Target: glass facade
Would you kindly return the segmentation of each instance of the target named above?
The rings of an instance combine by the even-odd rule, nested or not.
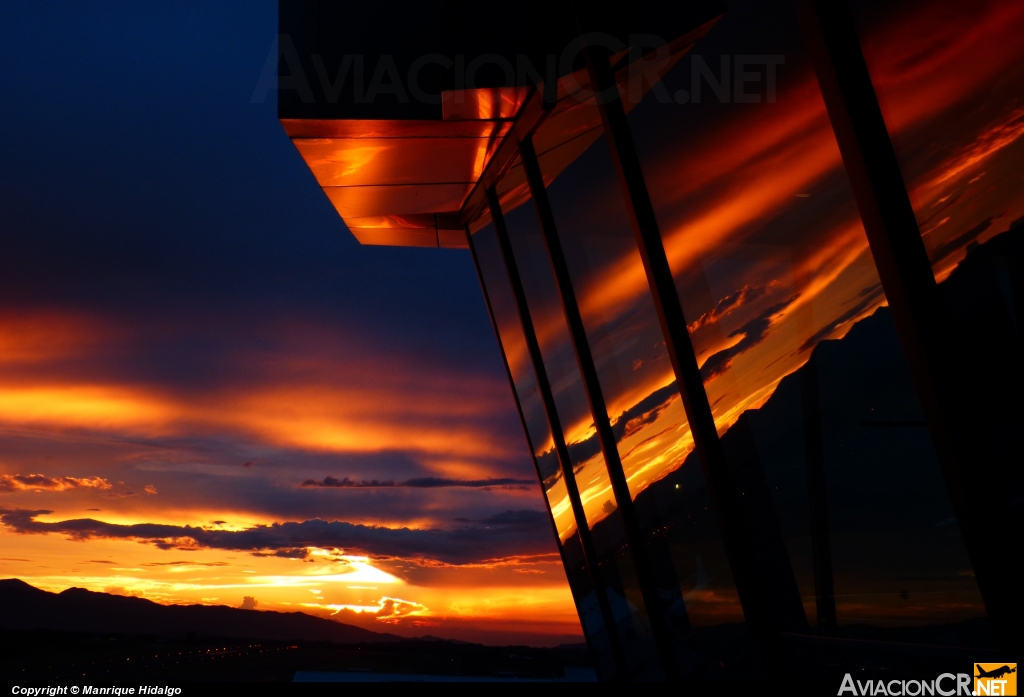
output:
[[[965,256],[969,242],[985,242],[1024,217],[1019,182],[1004,173],[1018,169],[1024,149],[1019,137],[1024,115],[1024,48],[1010,37],[1024,29],[1024,7],[1011,0],[981,2],[970,7],[947,1],[930,2],[926,13],[917,2],[904,7],[860,0],[850,4],[869,68],[936,278],[943,281]],[[894,36],[912,27],[906,41],[893,41]],[[941,51],[922,52],[927,46],[943,46]]]
[[[701,367],[705,387],[733,473],[747,478],[742,495],[763,503],[748,510],[748,526],[775,597],[792,599],[779,625],[789,631],[848,628],[882,638],[899,629],[980,620],[986,615],[916,396],[822,98],[790,2],[735,3],[706,40],[663,79],[667,91],[694,90],[693,75],[706,82],[705,65],[721,80],[724,56],[763,55],[786,61],[752,66],[749,84],[758,101],[705,99],[675,105],[647,100],[628,115],[632,132]],[[817,567],[832,590],[823,617],[818,616],[811,495],[824,497],[827,515],[817,536],[828,536],[829,568]],[[808,466],[821,467],[821,487],[812,494],[808,484]],[[808,452],[808,429],[818,429],[816,452]],[[743,27],[770,25],[774,30],[750,36]],[[918,641],[940,641],[941,632],[921,632]],[[771,69],[777,71],[772,95],[767,92]]]
[[[698,462],[691,459],[684,470],[683,464],[693,450],[693,441],[665,347],[654,305],[644,282],[644,273],[606,139],[602,136],[548,185],[548,194],[560,238],[564,247],[616,439],[616,444],[644,540],[662,611],[671,630],[677,662],[688,668],[690,646],[702,638],[692,630],[742,623],[742,615],[724,550],[720,542]],[[628,281],[640,279],[639,292],[629,292]],[[742,629],[736,633],[739,643],[746,639]]]
[[[910,677],[1015,655],[1024,617],[1007,550],[1020,548],[1024,453],[1014,432],[1021,415],[1024,239],[1022,75],[1017,36],[1024,23],[1020,2],[988,2],[971,12],[951,3],[821,3],[748,0],[688,13],[650,2],[651,27],[672,27],[672,35],[624,34],[604,17],[581,10],[574,27],[608,29],[527,90],[516,91],[514,107],[484,128],[446,120],[445,133],[472,132],[454,177],[466,190],[457,211],[416,212],[418,239],[462,227],[478,268],[583,627],[603,680],[832,679],[857,670],[861,678]],[[324,187],[377,186],[331,164]],[[403,171],[401,186],[451,186],[452,175],[439,167],[435,183]],[[317,140],[303,151],[345,165]]]
[[[493,224],[474,234],[473,247],[493,318],[506,359],[534,458],[550,515],[553,523],[571,591],[578,608],[582,626],[602,677],[610,679],[617,675],[604,619],[597,602],[595,587],[584,553],[542,402],[513,292],[510,286]]]
[[[812,647],[843,636],[869,641],[995,649],[986,613],[904,356],[799,25],[788,3],[737,3],[700,44],[704,52],[677,57],[660,83],[668,95],[690,94],[690,99],[658,99],[658,92],[624,108],[723,449],[739,495],[742,528],[753,547],[757,584],[773,605],[766,618],[786,660],[806,660]],[[531,206],[521,161],[498,190],[572,456],[573,471],[613,605],[625,597],[631,621],[616,620],[629,679],[660,678],[669,670],[704,679],[768,675],[746,623],[658,318],[598,106],[593,100],[554,110],[559,118],[541,124],[532,137],[556,228],[615,436],[618,455],[644,536],[645,554],[661,605],[645,608],[604,459],[564,318],[537,211]],[[633,656],[654,657],[648,612],[662,613],[670,628],[674,667],[646,667]],[[843,657],[884,670],[901,664],[872,645]],[[739,70],[756,94],[734,90],[700,100],[733,78]],[[578,125],[570,140],[578,145],[565,163],[569,119]],[[729,67],[736,57],[755,56],[748,67]],[[776,30],[752,35],[744,28],[769,24]]]
[[[975,543],[972,532],[947,525],[953,535],[963,532],[971,547],[995,537],[990,530],[1013,531],[1008,539],[1019,541],[1022,520],[1020,499],[1024,484],[1024,449],[1014,430],[1021,410],[1016,404],[1024,387],[1021,296],[1024,280],[1020,257],[1021,233],[1024,228],[1024,198],[1019,173],[1024,151],[1024,66],[1024,47],[1009,37],[1024,28],[1024,7],[1015,1],[988,1],[965,7],[949,2],[929,3],[927,12],[916,2],[900,9],[861,0],[850,5],[871,77],[934,276],[948,312],[948,341],[954,346],[969,383],[965,400],[981,408],[970,427],[976,442],[970,476],[986,520],[984,536]],[[936,602],[946,603],[952,613],[968,614],[966,607],[977,608],[982,599],[960,579],[960,589],[951,582],[936,587]],[[974,564],[990,614],[999,612],[985,592],[986,578],[1013,575],[1009,569],[987,571]],[[970,569],[966,558],[951,556],[945,568]],[[905,42],[892,42],[893,35],[913,26]]]
[[[632,675],[645,675],[650,678],[663,677],[649,662],[658,654],[653,646],[646,608],[636,576],[635,567],[609,476],[608,464],[597,441],[596,430],[561,305],[561,298],[554,278],[537,216],[530,202],[510,210],[508,205],[504,206],[504,217],[523,279],[533,317],[542,317],[541,346],[559,413],[565,425],[571,463],[587,525],[598,557],[601,578],[609,590],[609,600],[625,650],[626,670]]]

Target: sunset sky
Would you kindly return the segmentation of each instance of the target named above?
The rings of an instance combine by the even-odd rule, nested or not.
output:
[[[231,4],[179,3],[158,8],[110,3],[44,3],[0,8],[0,59],[5,67],[0,110],[0,517],[0,573],[55,592],[73,586],[170,602],[239,604],[249,595],[264,609],[302,610],[381,631],[499,643],[555,644],[582,640],[579,624],[469,254],[460,250],[361,247],[351,236],[280,126],[273,101],[249,103],[276,29],[276,1]],[[785,54],[775,104],[640,105],[630,117],[720,430],[768,398],[780,379],[800,366],[818,340],[838,337],[884,302],[820,96],[790,15],[739,3],[697,48],[716,72],[719,54]],[[1003,231],[1024,213],[1024,47],[1024,6],[1005,0],[957,11],[953,3],[910,4],[898,14],[856,5],[867,57],[939,279],[959,261],[967,244]],[[574,274],[613,418],[625,431],[623,457],[633,494],[678,466],[692,446],[609,163],[600,143],[551,186]],[[589,516],[602,517],[610,495],[579,386],[567,379],[559,391],[567,433],[586,464],[580,475]],[[537,307],[538,327],[554,374],[573,370],[558,313]],[[684,59],[667,78],[669,93],[689,86],[689,62]],[[527,371],[523,353],[507,346],[517,377]],[[564,531],[567,508],[551,498]],[[583,233],[601,241],[585,249]]]
[[[0,475],[0,572],[52,591],[74,586],[141,595],[159,602],[216,602],[236,606],[252,595],[262,608],[331,614],[346,605],[336,617],[381,631],[441,635],[499,643],[579,641],[580,630],[472,264],[464,251],[360,247],[347,231],[277,121],[275,103],[249,103],[276,29],[276,2],[218,5],[194,3],[156,9],[110,4],[5,5],[0,14],[4,76],[0,218],[5,244],[0,260]],[[276,523],[292,525],[283,537],[242,539],[236,532]],[[328,478],[394,482],[386,487],[303,487]],[[185,525],[221,531],[220,540],[189,541]],[[70,530],[37,525],[77,519],[100,521]]]

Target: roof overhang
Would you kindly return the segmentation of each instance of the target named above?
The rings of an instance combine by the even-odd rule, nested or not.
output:
[[[440,118],[345,118],[363,111],[363,103],[345,104],[340,94],[348,73],[340,73],[333,84],[319,54],[309,54],[322,89],[321,98],[334,97],[334,102],[322,105],[292,102],[278,107],[283,127],[349,229],[362,244],[375,245],[465,248],[465,229],[475,230],[490,220],[485,203],[485,189],[497,185],[502,204],[514,207],[530,198],[517,160],[519,142],[530,135],[544,167],[545,179],[552,179],[600,137],[601,125],[585,67],[564,59],[579,41],[572,36],[561,51],[561,67],[547,70],[547,81],[527,74],[530,84],[512,84],[470,89],[446,89],[437,94]],[[626,110],[633,107],[658,79],[713,26],[722,12],[718,3],[700,3],[676,25],[674,38],[662,40],[650,34],[601,35],[618,50],[611,59]],[[381,54],[370,80],[357,87],[390,87],[389,98],[402,88],[398,62],[388,54]],[[299,52],[294,44],[282,50],[281,78],[295,81],[301,58],[289,58],[288,51]],[[422,106],[385,103],[371,107],[390,116],[425,113]],[[348,61],[348,71],[371,62],[363,56]],[[500,64],[501,54],[483,54],[483,61]],[[404,56],[405,63],[416,64],[416,58]],[[466,56],[454,53],[453,64]],[[441,53],[429,58],[443,63]],[[336,57],[340,48],[330,47]],[[282,24],[286,4],[282,1]]]

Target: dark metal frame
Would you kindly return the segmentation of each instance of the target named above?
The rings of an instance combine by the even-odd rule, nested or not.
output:
[[[584,51],[593,90],[599,95],[612,96],[597,100],[605,132],[619,178],[625,202],[685,411],[706,482],[745,617],[756,637],[766,667],[774,666],[778,632],[771,619],[770,602],[758,580],[753,550],[743,523],[739,500],[722,447],[666,252],[621,100],[619,96],[607,55],[588,45]]]
[[[599,560],[587,521],[560,420],[526,297],[498,197],[494,189],[490,188],[486,193],[492,219],[505,267],[514,296],[525,340],[561,471],[574,517],[584,556],[593,585],[600,612],[605,623],[610,646],[620,677],[628,677],[628,669],[605,585],[600,577]]]
[[[822,426],[818,379],[817,358],[813,351],[800,374],[802,419],[809,508],[812,560],[818,633],[825,636],[834,636],[837,627],[828,507],[825,473],[824,443]]]
[[[866,234],[963,537],[988,614],[1006,658],[1020,653],[1024,644],[1020,627],[1024,626],[1024,602],[1019,591],[1018,560],[1007,550],[1016,548],[1011,511],[992,501],[993,488],[999,485],[1000,456],[988,447],[980,409],[975,408],[967,365],[958,349],[958,337],[941,297],[847,3],[835,0],[795,0],[797,13]]]
[[[550,504],[544,488],[544,477],[538,462],[535,449],[515,384],[514,378],[501,337],[500,331],[487,288],[474,241],[468,228],[465,229],[467,244],[471,254],[485,303],[509,382],[516,408],[542,493],[542,496],[564,569],[568,570],[569,566]],[[577,597],[574,587],[570,583],[570,591],[577,609],[581,607],[581,598]],[[585,639],[592,651],[591,638],[585,631]],[[584,621],[581,615],[581,626]]]
[[[670,632],[657,590],[656,584],[620,457],[595,363],[577,301],[564,251],[558,236],[555,222],[532,140],[529,136],[520,143],[520,153],[526,177],[539,221],[570,337],[612,489],[633,559],[636,576],[665,674],[671,679],[679,679],[679,671],[675,661]]]

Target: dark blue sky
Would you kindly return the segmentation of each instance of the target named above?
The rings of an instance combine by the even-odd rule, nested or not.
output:
[[[278,124],[274,104],[249,102],[276,28],[276,3],[182,3],[169,7],[68,3],[6,3],[0,13],[0,60],[5,67],[0,115],[3,162],[0,172],[0,216],[5,242],[0,269],[0,303],[10,308],[53,305],[97,308],[126,317],[176,316],[194,320],[194,346],[171,347],[184,380],[192,380],[223,344],[245,340],[245,326],[271,314],[305,316],[346,328],[370,342],[383,342],[423,354],[426,371],[433,360],[451,361],[475,369],[494,371],[497,352],[468,254],[455,251],[363,248],[351,237]]]

